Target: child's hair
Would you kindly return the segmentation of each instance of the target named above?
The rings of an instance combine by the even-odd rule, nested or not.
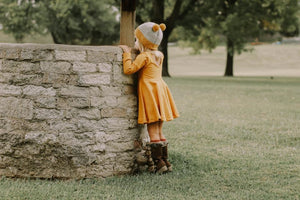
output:
[[[154,54],[155,59],[158,64],[162,64],[161,63],[163,60],[163,53],[157,50],[153,50],[146,47],[140,42],[138,38],[136,38],[135,47],[137,49],[142,53],[143,52],[150,52],[153,56]]]

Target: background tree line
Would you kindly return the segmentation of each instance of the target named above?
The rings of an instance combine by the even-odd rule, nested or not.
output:
[[[225,71],[225,76],[233,76],[233,65],[234,55],[248,50],[246,43],[267,34],[271,35],[277,33],[289,37],[299,35],[299,0],[216,0],[212,1],[204,0],[137,0],[136,20],[137,25],[147,21],[153,21],[159,23],[165,23],[167,27],[160,47],[166,58],[164,62],[163,71],[163,76],[169,76],[168,67],[168,43],[171,39],[185,41],[185,44],[193,47],[196,53],[202,49],[206,49],[210,51],[217,46],[219,37],[225,38],[227,53],[227,59]],[[50,34],[55,44],[64,44],[99,45],[113,44],[117,44],[119,39],[119,12],[120,0],[5,0],[0,0],[0,22],[3,26],[3,31],[13,35],[17,42],[21,42],[26,35],[31,34]]]

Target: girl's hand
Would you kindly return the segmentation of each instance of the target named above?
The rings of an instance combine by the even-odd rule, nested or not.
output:
[[[131,52],[131,48],[125,45],[119,45],[119,46],[123,51],[123,52],[127,53],[128,51],[130,53]]]

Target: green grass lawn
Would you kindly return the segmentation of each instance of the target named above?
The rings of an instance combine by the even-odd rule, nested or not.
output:
[[[42,44],[53,43],[53,41],[50,35],[39,35],[35,34],[37,35],[30,35],[25,37],[24,39],[24,43],[40,43]],[[1,31],[0,29],[0,43],[16,43],[16,41],[13,37],[12,35],[3,33],[2,29]]]
[[[165,79],[172,91],[176,102],[182,116],[171,122],[165,123],[164,131],[170,143],[170,160],[173,164],[174,172],[163,175],[150,174],[146,173],[132,176],[112,177],[104,179],[98,179],[59,181],[10,179],[4,178],[0,179],[0,200],[23,199],[78,199],[82,200],[89,199],[217,199],[262,199],[285,199],[296,200],[300,199],[300,83],[299,78],[250,78],[246,77],[234,78],[212,77],[198,77],[180,78]]]
[[[236,54],[234,57],[234,76],[275,76],[300,77],[300,44],[284,44],[280,45],[270,44],[265,44],[263,45],[252,46],[249,48],[253,48],[253,52],[244,52],[240,55]],[[206,51],[202,51],[202,53],[197,55],[189,54],[192,50],[189,48],[184,49],[174,46],[169,47],[169,61],[170,67],[169,71],[172,76],[223,76],[225,71],[226,57],[226,48],[223,46],[219,46],[210,53]]]

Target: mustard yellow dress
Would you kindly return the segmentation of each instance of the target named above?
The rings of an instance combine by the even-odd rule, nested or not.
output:
[[[138,71],[138,100],[139,104],[138,111],[138,123],[141,124],[150,123],[160,121],[169,121],[175,118],[180,117],[171,93],[167,85],[162,78],[162,61],[159,66],[155,62],[154,58],[150,52],[143,52],[137,56],[135,60],[132,62],[130,53],[123,53],[123,68],[125,74],[132,74]]]

